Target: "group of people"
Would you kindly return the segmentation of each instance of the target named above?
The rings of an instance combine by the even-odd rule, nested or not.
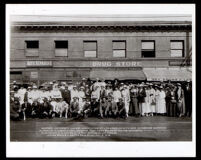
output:
[[[142,82],[137,84],[135,83],[120,82],[117,80],[106,82],[97,78],[95,82],[89,81],[84,78],[80,83],[72,84],[68,84],[64,82],[56,82],[58,81],[49,82],[48,85],[37,87],[35,84],[26,88],[22,87],[18,88],[15,81],[11,84],[10,91],[10,113],[11,119],[26,119],[27,117],[34,118],[54,118],[52,117],[79,118],[95,117],[104,118],[111,117],[115,118],[120,117],[125,119],[130,116],[134,116],[138,117],[143,116],[151,116],[160,115],[174,117],[191,116],[192,110],[192,85],[190,81],[188,81],[184,84],[178,83],[174,84],[170,82],[166,83],[162,82],[158,83],[148,83]]]

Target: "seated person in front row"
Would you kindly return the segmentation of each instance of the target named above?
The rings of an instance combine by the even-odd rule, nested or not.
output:
[[[108,103],[107,102],[106,97],[102,97],[102,99],[100,103],[100,112],[99,110],[100,114],[100,118],[106,117],[105,116],[105,115]]]
[[[119,98],[119,102],[117,102],[118,112],[118,116],[122,118],[125,118],[126,120],[126,112],[125,103],[124,103],[122,98]]]
[[[83,99],[83,104],[84,104],[81,110],[80,111],[80,117],[84,118],[88,118],[86,117],[90,116],[91,112],[91,108],[90,99],[85,97]]]
[[[20,103],[19,102],[15,97],[14,101],[11,97],[10,99],[10,118],[13,120],[20,120],[20,114],[19,116],[20,108]]]
[[[69,116],[72,117],[78,118],[79,114],[79,105],[78,100],[77,102],[78,97],[73,97],[73,101],[70,103],[69,112]]]
[[[53,107],[50,103],[46,97],[43,99],[43,103],[41,104],[40,105],[40,118],[48,118],[46,117],[51,118],[52,117],[52,113]]]
[[[91,107],[91,116],[96,117],[98,117],[100,112],[99,111],[99,105],[100,107],[98,100],[97,102],[97,98],[93,97],[92,96]]]
[[[108,97],[107,107],[105,111],[105,115],[106,117],[110,117],[117,118],[117,114],[118,110],[117,103],[113,101],[113,97],[111,96]]]

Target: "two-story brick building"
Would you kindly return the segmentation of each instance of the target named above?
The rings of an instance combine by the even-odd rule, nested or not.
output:
[[[106,80],[112,80],[115,78],[122,80],[138,80],[159,81],[163,80],[182,81],[191,80],[192,73],[191,66],[192,38],[192,26],[191,17],[187,15],[183,16],[164,16],[160,17],[154,16],[147,17],[139,16],[51,16],[11,16],[10,67],[10,79],[22,82],[34,81],[40,84],[46,81],[59,80],[59,81],[80,80],[84,77],[92,79],[99,78],[103,78]]]

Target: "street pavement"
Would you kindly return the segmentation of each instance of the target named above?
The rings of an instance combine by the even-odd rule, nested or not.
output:
[[[79,120],[75,120],[71,118],[67,119],[63,118],[45,119],[34,119],[30,118],[25,120],[17,121],[10,121],[10,141],[31,141],[29,142],[37,141],[96,141],[155,141],[192,141],[192,118],[186,117],[175,117],[157,116],[152,117],[129,117],[125,120],[120,118],[115,119],[111,118],[102,119],[94,118],[90,118]]]

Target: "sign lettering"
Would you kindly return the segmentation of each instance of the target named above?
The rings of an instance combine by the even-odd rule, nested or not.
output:
[[[44,67],[48,66],[52,66],[52,61],[27,61],[27,66],[30,67],[28,66],[35,67],[40,67],[38,66],[42,67],[44,66]]]

